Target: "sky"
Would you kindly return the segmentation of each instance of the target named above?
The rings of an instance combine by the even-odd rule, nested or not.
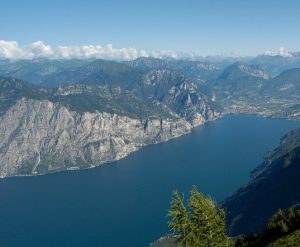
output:
[[[282,47],[292,51],[300,51],[300,13],[300,1],[296,0],[162,0],[97,0],[72,0],[54,0],[48,1],[38,0],[0,0],[1,12],[0,17],[0,57],[30,57],[40,53],[49,56],[84,56],[88,54],[96,54],[106,56],[121,56],[129,58],[142,55],[165,56],[183,56],[189,54],[195,54],[204,56],[215,55],[251,56]]]

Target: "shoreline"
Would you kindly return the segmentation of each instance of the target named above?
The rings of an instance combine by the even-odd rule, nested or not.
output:
[[[187,132],[164,141],[162,141],[146,144],[141,146],[135,150],[126,154],[123,156],[113,160],[107,161],[104,162],[97,165],[92,165],[94,166],[79,168],[81,167],[73,167],[63,170],[59,170],[51,172],[41,174],[19,175],[0,177],[0,180],[28,177],[34,177],[50,175],[58,173],[64,173],[76,171],[93,169],[99,167],[106,165],[109,165],[113,163],[121,160],[141,150],[146,147],[153,145],[164,143],[168,142],[172,140],[176,140],[178,138],[192,133],[193,130],[197,128],[216,121],[223,118],[227,116],[236,116],[240,115],[247,116],[252,116],[271,119],[278,119],[292,121],[296,121],[300,123],[300,119],[293,119],[281,117],[275,117],[254,113],[243,113],[223,112],[225,113],[220,113],[216,118],[212,120],[208,120],[200,124],[194,126]]]

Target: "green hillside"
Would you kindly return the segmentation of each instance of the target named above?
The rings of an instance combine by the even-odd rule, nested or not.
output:
[[[159,105],[155,105],[149,101],[139,98],[127,91],[123,90],[118,87],[109,86],[83,85],[71,85],[53,89],[38,87],[29,83],[12,78],[8,78],[0,77],[0,116],[4,114],[15,102],[23,97],[25,98],[39,100],[48,100],[54,103],[60,103],[74,111],[81,112],[93,112],[98,111],[118,114],[140,119],[141,118],[150,118],[154,117],[161,118],[174,118],[174,115],[170,114],[170,112]]]

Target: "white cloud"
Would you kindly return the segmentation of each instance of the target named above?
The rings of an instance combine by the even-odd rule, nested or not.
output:
[[[98,58],[118,60],[130,60],[135,59],[139,57],[149,57],[164,58],[168,57],[177,59],[180,58],[185,58],[187,57],[192,58],[196,56],[195,54],[171,51],[161,50],[155,50],[151,51],[141,50],[133,48],[114,48],[111,43],[105,46],[97,45],[67,46],[53,46],[47,45],[41,41],[37,41],[32,43],[28,45],[19,45],[17,41],[12,41],[0,40],[0,58],[5,59],[22,59],[45,58],[70,59],[73,58]]]
[[[12,59],[18,57],[24,57],[24,51],[19,47],[18,43],[14,41],[10,41],[0,40],[0,56],[1,58],[5,58]]]
[[[25,47],[25,51],[26,49],[29,54],[30,52],[30,56],[35,57],[49,56],[53,56],[54,54],[54,52],[51,47],[52,46],[46,45],[41,41],[38,41],[31,44],[27,47]]]
[[[291,57],[293,56],[288,50],[283,47],[278,48],[280,49],[274,50],[269,51],[271,50],[269,50],[264,53],[264,55],[272,56],[276,56]]]

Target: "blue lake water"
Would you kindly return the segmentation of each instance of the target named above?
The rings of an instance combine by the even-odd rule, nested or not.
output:
[[[176,189],[187,194],[192,185],[196,185],[203,192],[212,196],[216,201],[220,201],[235,190],[249,179],[249,172],[262,162],[262,157],[266,152],[279,144],[280,137],[290,130],[300,126],[300,122],[274,119],[268,119],[251,116],[228,116],[195,129],[191,134],[160,144],[149,146],[120,161],[93,169],[60,173],[36,177],[9,178],[0,180],[0,247],[14,246],[31,247],[61,247],[94,246],[111,247],[144,247],[167,232],[166,215],[172,191]]]

